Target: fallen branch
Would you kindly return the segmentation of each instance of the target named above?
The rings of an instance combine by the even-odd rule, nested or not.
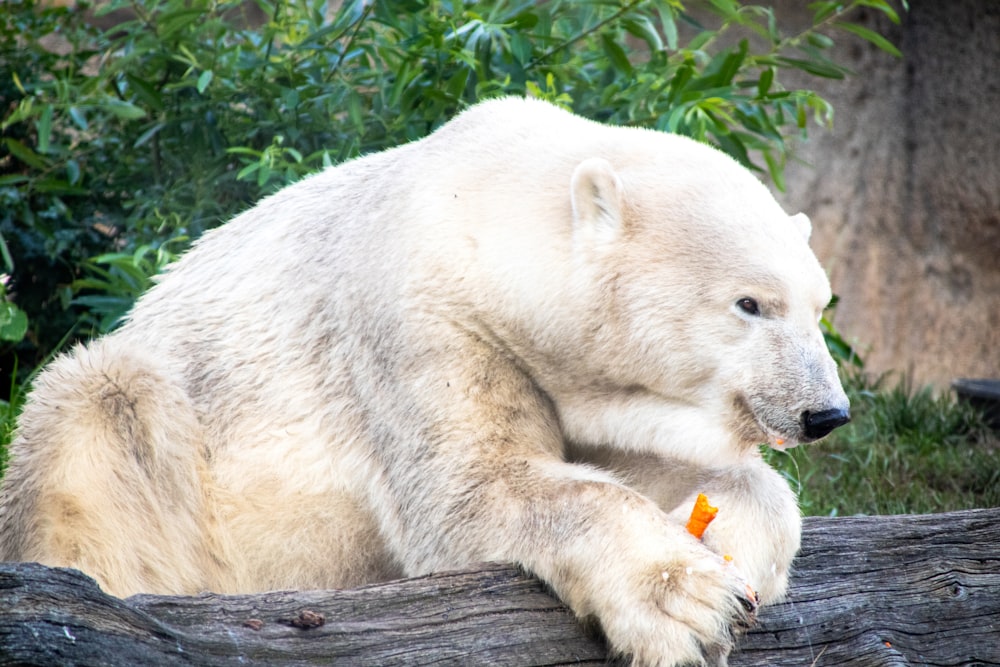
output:
[[[587,633],[566,609],[537,580],[511,567],[495,565],[342,591],[303,591],[234,596],[207,594],[195,597],[137,596],[122,600],[103,594],[91,579],[73,570],[47,568],[33,564],[0,564],[0,665],[138,665],[337,664],[380,665],[463,664],[512,665],[607,664],[606,646],[595,633]],[[729,663],[734,667],[836,665],[1000,665],[1000,508],[934,515],[806,520],[802,551],[796,561],[789,602],[763,609],[757,625],[744,637]]]

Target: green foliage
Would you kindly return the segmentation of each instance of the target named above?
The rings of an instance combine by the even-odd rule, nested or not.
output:
[[[0,341],[18,342],[23,338],[27,330],[28,323],[26,314],[17,306],[7,299],[7,293],[6,280],[0,280]],[[8,248],[1,235],[0,238],[0,256],[5,275],[13,270],[14,264]]]
[[[840,368],[851,368],[857,371],[864,367],[864,362],[857,350],[852,346],[834,326],[830,317],[839,300],[838,296],[834,295],[824,314],[820,320],[820,326],[829,352]]]
[[[118,325],[131,308],[137,298],[151,286],[155,275],[177,257],[168,246],[184,244],[188,239],[178,237],[158,246],[144,244],[131,253],[120,252],[108,253],[86,260],[82,265],[87,275],[73,282],[72,289],[79,294],[73,302],[87,308],[81,319],[99,334],[107,333]]]
[[[12,439],[24,397],[25,387],[16,382],[16,373],[11,373],[7,399],[0,399],[0,479],[2,479],[6,466],[8,455],[8,445]]]
[[[810,120],[827,125],[833,108],[812,90],[785,87],[786,72],[841,78],[849,72],[828,57],[834,37],[859,38],[893,53],[885,38],[851,22],[851,11],[865,6],[898,21],[894,8],[886,1],[814,2],[812,26],[788,34],[768,6],[724,0],[536,1],[346,0],[332,17],[321,0],[109,0],[97,13],[127,10],[132,17],[103,31],[86,22],[86,2],[75,11],[26,0],[6,0],[0,19],[0,242],[4,260],[0,285],[0,389],[10,399],[0,405],[0,453],[30,374],[68,341],[112,329],[153,275],[191,240],[278,188],[322,167],[423,137],[459,111],[481,99],[505,94],[538,96],[599,121],[679,132],[714,144],[782,187],[789,137],[806,134]],[[827,321],[827,342],[840,360],[857,358]]]
[[[0,340],[16,342],[21,340],[27,332],[27,315],[14,304],[6,300],[5,288],[0,284]]]
[[[866,0],[812,3],[813,25],[798,34],[783,33],[770,7],[727,1],[636,0],[456,2],[436,0],[347,1],[331,18],[319,0],[149,0],[110,0],[97,13],[128,9],[133,17],[103,32],[82,21],[86,12],[38,5],[34,0],[12,0],[0,18],[0,110],[0,232],[14,258],[5,302],[9,321],[29,325],[16,353],[25,369],[33,368],[74,326],[83,335],[104,331],[133,293],[103,273],[92,257],[158,247],[170,238],[195,238],[266,194],[316,169],[421,137],[476,100],[503,94],[539,96],[604,122],[659,128],[713,143],[781,185],[789,135],[805,133],[810,116],[825,125],[833,116],[829,104],[811,90],[786,89],[782,74],[796,70],[823,77],[843,77],[847,71],[827,57],[836,33],[895,50],[884,38],[848,20],[850,11],[864,5],[899,20],[889,2]],[[118,306],[100,296],[103,289],[113,289]],[[159,262],[132,266],[158,270]]]
[[[825,515],[920,513],[1000,505],[1000,437],[986,426],[983,415],[950,395],[936,395],[928,388],[914,389],[906,379],[890,385],[888,375],[874,378],[858,372],[849,372],[846,384],[852,404],[852,422],[819,443],[801,446],[786,453],[768,452],[768,461],[784,472],[800,492],[800,502],[806,514]]]

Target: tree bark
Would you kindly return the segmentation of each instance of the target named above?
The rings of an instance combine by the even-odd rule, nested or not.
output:
[[[0,564],[0,665],[156,665],[319,664],[372,665],[472,664],[512,665],[608,664],[607,648],[595,629],[585,629],[536,579],[509,566],[488,564],[466,570],[340,591],[277,592],[234,596],[207,594],[194,597],[136,596],[122,600],[103,594],[91,579],[76,571],[20,564]],[[787,602],[765,608],[730,660],[732,667],[838,665],[1000,665],[1000,508],[921,516],[807,519]]]

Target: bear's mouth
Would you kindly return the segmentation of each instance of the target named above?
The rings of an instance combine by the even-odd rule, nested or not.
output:
[[[779,427],[772,424],[768,418],[773,416],[769,405],[765,405],[762,409],[756,411],[749,398],[740,394],[735,400],[738,425],[736,431],[740,436],[742,441],[757,444],[765,444],[774,449],[782,451],[794,448],[806,441],[802,435],[798,423],[794,424],[791,429]]]
[[[779,451],[780,451],[794,448],[803,443],[793,439],[787,439],[776,436],[768,436],[766,443],[770,447]]]
[[[780,451],[792,449],[802,444],[805,440],[801,440],[797,429],[794,435],[789,435],[771,427],[754,415],[754,420],[764,437],[764,443],[773,449]]]

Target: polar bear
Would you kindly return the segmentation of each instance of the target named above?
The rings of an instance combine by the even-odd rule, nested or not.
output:
[[[423,140],[327,169],[279,192],[198,241],[137,304],[120,330],[59,357],[39,376],[22,415],[0,497],[0,558],[81,568],[112,594],[226,592],[348,586],[491,561],[517,563],[542,579],[580,618],[595,618],[614,650],[641,665],[725,664],[736,632],[750,621],[756,602],[780,599],[799,543],[800,517],[792,490],[759,456],[760,443],[787,446],[820,438],[848,419],[848,403],[817,323],[832,292],[808,244],[809,220],[787,215],[749,172],[718,150],[675,135],[599,125],[539,101],[510,98],[477,104]],[[721,513],[699,542],[682,525],[696,493],[705,491]]]

